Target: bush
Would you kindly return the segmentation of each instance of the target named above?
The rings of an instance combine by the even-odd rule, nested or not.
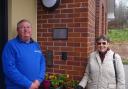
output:
[[[73,89],[78,85],[78,81],[69,79],[69,75],[67,74],[46,74],[45,81],[43,83],[43,89],[72,89],[73,87]]]

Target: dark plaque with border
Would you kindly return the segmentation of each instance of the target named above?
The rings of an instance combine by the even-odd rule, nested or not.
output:
[[[66,28],[54,28],[53,31],[53,39],[56,40],[67,40],[68,38],[68,29]]]

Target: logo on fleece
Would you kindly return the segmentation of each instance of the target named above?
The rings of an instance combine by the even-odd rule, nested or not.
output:
[[[42,53],[41,50],[35,50],[34,52],[38,53]]]

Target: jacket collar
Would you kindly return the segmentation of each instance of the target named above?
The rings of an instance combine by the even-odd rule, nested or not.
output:
[[[17,41],[21,42],[22,43],[33,43],[34,41],[31,37],[29,42],[25,42],[21,40],[19,36],[16,36]]]
[[[111,49],[107,51],[105,55],[103,63],[107,61],[109,60],[107,59],[111,59],[108,57],[112,57],[110,56],[114,53]],[[96,59],[99,65],[101,66],[102,64],[101,57],[100,59],[99,53],[100,52],[96,51]]]

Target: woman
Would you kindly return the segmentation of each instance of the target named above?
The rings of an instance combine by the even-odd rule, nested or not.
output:
[[[109,47],[109,39],[105,36],[101,36],[97,38],[96,41],[97,50],[96,51],[91,53],[89,59],[86,69],[85,73],[77,88],[78,89],[82,89],[86,87],[88,88],[86,89],[125,89],[125,79],[124,70],[121,58],[118,54],[113,52]],[[113,60],[115,60],[115,64],[114,62]]]

